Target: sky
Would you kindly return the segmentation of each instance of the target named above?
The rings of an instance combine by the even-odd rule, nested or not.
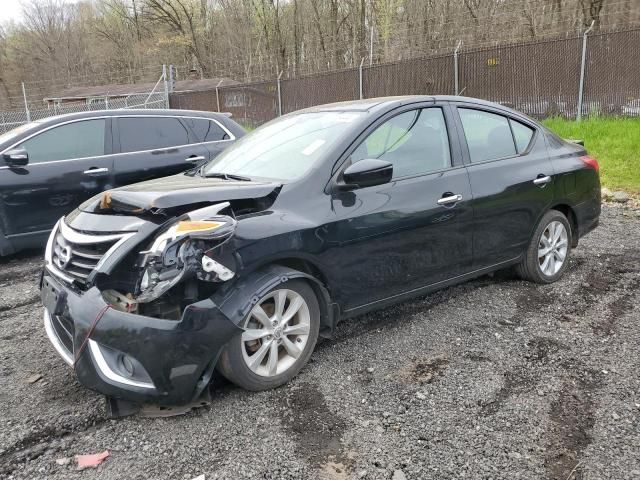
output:
[[[18,22],[20,22],[22,18],[22,4],[26,2],[30,2],[30,0],[0,0],[0,24],[5,24],[12,20]],[[74,3],[79,0],[66,0],[65,4],[66,3]]]
[[[12,20],[19,21],[21,17],[21,0],[0,0],[0,23],[7,23],[7,21]]]

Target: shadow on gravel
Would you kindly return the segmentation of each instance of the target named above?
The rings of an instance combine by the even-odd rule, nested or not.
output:
[[[591,432],[595,422],[595,409],[592,393],[600,387],[602,380],[602,375],[598,372],[570,363],[565,366],[567,371],[572,373],[564,383],[562,388],[556,399],[551,403],[550,416],[551,424],[545,436],[548,440],[545,464],[550,479],[556,480],[580,480],[584,478],[583,473],[580,468],[580,455],[591,442]]]
[[[302,383],[287,389],[274,390],[274,395],[277,399],[277,403],[285,406],[279,413],[282,424],[286,429],[295,435],[296,441],[296,450],[299,456],[305,459],[311,465],[317,467],[329,462],[333,465],[340,465],[348,460],[342,455],[342,436],[346,428],[345,421],[327,407],[322,393],[316,385],[308,383]]]
[[[446,288],[375,311],[348,319],[339,323],[334,334],[334,338],[328,342],[322,342],[315,348],[318,350],[332,344],[338,344],[371,332],[388,331],[403,327],[412,316],[419,313],[428,313],[432,309],[449,301],[455,301],[456,298],[468,295],[471,291],[493,285],[518,282],[510,271],[499,271],[492,275],[485,275],[461,284]]]

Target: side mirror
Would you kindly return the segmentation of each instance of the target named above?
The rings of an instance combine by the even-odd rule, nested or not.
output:
[[[3,158],[6,165],[10,167],[17,167],[26,166],[29,162],[29,157],[27,151],[24,149],[14,149],[10,150],[3,154]]]
[[[339,184],[340,189],[348,190],[379,185],[387,183],[391,181],[393,173],[393,165],[389,162],[377,159],[363,159],[354,163],[345,169],[342,176],[344,181]]]

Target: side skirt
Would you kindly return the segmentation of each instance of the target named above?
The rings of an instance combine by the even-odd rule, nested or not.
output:
[[[437,290],[464,282],[478,277],[510,266],[518,263],[521,258],[521,254],[518,257],[487,267],[480,269],[436,283],[414,289],[388,297],[360,306],[344,311],[342,315],[342,319],[350,318],[355,316],[402,302]]]

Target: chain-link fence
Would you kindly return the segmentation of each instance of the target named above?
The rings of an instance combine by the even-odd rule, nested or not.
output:
[[[621,31],[613,31],[538,42],[530,42],[476,49],[464,46],[455,54],[413,59],[290,79],[221,87],[215,91],[171,94],[171,107],[231,112],[240,122],[253,126],[263,123],[277,116],[310,106],[352,99],[411,94],[456,94],[481,98],[500,103],[537,118],[559,115],[569,118],[577,118],[582,97],[582,115],[640,115],[640,28]]]
[[[24,109],[0,111],[0,134],[23,124],[56,115],[71,113],[100,110],[141,108],[142,109],[167,108],[168,100],[167,87],[163,84],[164,78],[164,73],[150,92],[78,96],[79,97],[51,97],[36,101],[29,101],[25,91]]]
[[[170,107],[177,109],[187,109],[230,112],[234,118],[249,127],[255,127],[277,116],[277,82],[273,81],[261,82],[220,87],[212,90],[195,92],[180,92],[172,93],[169,98]]]

